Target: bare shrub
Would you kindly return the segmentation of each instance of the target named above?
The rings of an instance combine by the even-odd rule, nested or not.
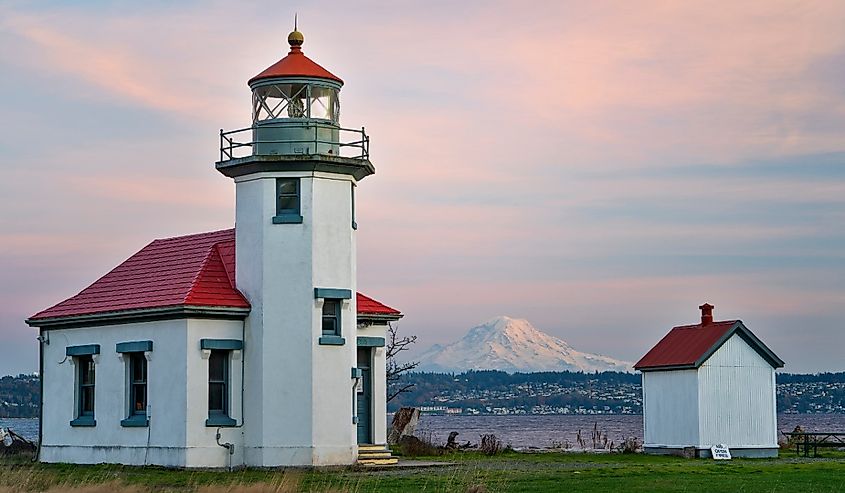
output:
[[[624,439],[616,448],[617,451],[624,454],[630,454],[639,452],[642,446],[636,437],[629,437]]]
[[[591,433],[592,449],[595,450],[604,450],[608,449],[608,437],[606,431],[604,434],[598,427],[598,423],[594,422],[594,427]]]
[[[486,455],[490,456],[495,455],[502,452],[502,442],[493,434],[484,434],[480,436],[480,443],[479,450]]]
[[[434,444],[431,435],[423,434],[422,438],[412,435],[406,435],[401,437],[397,444],[393,447],[397,454],[408,457],[431,456],[443,455],[444,449]]]

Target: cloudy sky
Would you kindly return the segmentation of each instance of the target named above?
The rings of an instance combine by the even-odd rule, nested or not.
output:
[[[420,337],[420,347],[452,341],[470,327],[500,314],[519,317],[581,349],[635,361],[673,325],[697,321],[699,303],[713,302],[717,319],[740,318],[787,362],[787,372],[845,370],[845,28],[845,2],[729,2],[538,2],[388,2],[36,2],[8,0],[0,4],[0,254],[0,375],[37,369],[35,334],[22,319],[79,291],[153,239],[232,227],[234,185],[212,168],[218,154],[217,132],[250,124],[250,94],[245,81],[286,54],[286,36],[298,11],[305,53],[343,79],[342,124],[367,128],[377,174],[363,181],[358,192],[359,289],[407,313],[400,329]]]

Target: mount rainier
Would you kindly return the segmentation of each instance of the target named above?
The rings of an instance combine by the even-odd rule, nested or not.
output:
[[[470,329],[466,335],[458,341],[444,346],[435,345],[419,356],[419,371],[458,372],[470,370],[499,370],[508,372],[567,371],[632,371],[631,363],[614,359],[606,356],[581,352],[574,349],[565,341],[545,333],[535,328],[526,320],[500,316]]]

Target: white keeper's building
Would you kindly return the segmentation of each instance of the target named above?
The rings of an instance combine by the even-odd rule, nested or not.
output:
[[[252,125],[244,129],[221,133],[218,171],[234,180],[236,195],[236,228],[154,241],[75,296],[29,318],[26,323],[39,328],[41,347],[42,406],[39,459],[44,462],[147,464],[184,467],[338,465],[386,459],[385,342],[387,323],[400,319],[402,313],[357,292],[355,190],[362,179],[376,172],[369,159],[369,138],[362,129],[348,130],[339,126],[339,94],[343,81],[302,54],[303,36],[296,30],[288,38],[291,53],[249,81],[252,94]]]
[[[713,321],[713,305],[703,304],[701,308],[701,323],[675,327],[633,367],[642,372],[644,428],[644,452],[659,454],[679,454],[690,448],[696,457],[710,457],[712,446],[727,445],[733,457],[776,457],[778,453],[775,370],[784,366],[783,362],[739,320]]]

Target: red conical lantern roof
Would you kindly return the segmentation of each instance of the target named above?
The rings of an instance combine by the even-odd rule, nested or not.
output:
[[[261,80],[273,78],[286,77],[302,77],[326,79],[343,85],[343,81],[315,62],[303,54],[301,47],[304,40],[303,34],[295,30],[289,34],[288,41],[291,47],[289,54],[248,81],[249,85]]]

